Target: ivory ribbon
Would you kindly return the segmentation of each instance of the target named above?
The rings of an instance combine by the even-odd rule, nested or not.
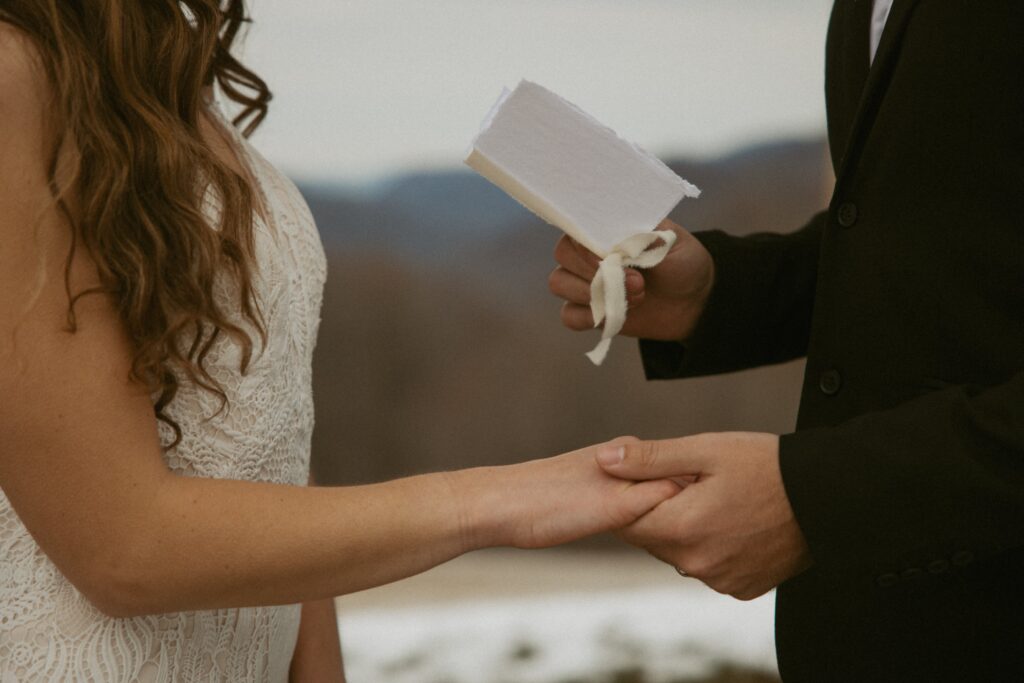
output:
[[[621,330],[626,320],[627,302],[625,283],[625,267],[648,268],[657,265],[664,259],[676,239],[676,234],[669,229],[635,234],[617,244],[600,263],[596,274],[591,283],[591,308],[596,328],[604,322],[601,339],[597,346],[585,355],[597,366],[602,364],[610,348],[612,340]],[[664,242],[660,246],[650,248],[659,239]]]

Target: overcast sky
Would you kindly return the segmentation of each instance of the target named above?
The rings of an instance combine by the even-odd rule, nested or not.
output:
[[[306,180],[366,181],[405,169],[456,165],[502,87],[527,77],[559,93],[619,132],[659,155],[710,155],[753,141],[782,136],[824,133],[823,54],[830,0],[249,0],[255,22],[243,55],[270,84],[275,94],[270,117],[253,141],[262,152],[294,177]]]

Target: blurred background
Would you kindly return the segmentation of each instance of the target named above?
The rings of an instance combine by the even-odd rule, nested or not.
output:
[[[670,217],[691,230],[723,229],[736,234],[795,230],[827,201],[832,182],[824,139],[823,62],[828,0],[345,0],[250,0],[253,23],[242,55],[275,91],[270,116],[252,142],[300,185],[317,219],[330,264],[314,373],[317,411],[313,469],[322,484],[354,484],[443,469],[510,462],[550,455],[624,434],[653,438],[716,430],[790,431],[795,423],[802,363],[685,382],[646,383],[634,342],[619,339],[603,367],[596,368],[582,355],[596,343],[596,334],[572,334],[559,325],[559,302],[546,291],[558,233],[460,165],[464,153],[501,89],[525,77],[548,87],[655,154],[704,191],[699,200],[685,200]],[[662,683],[775,680],[772,644],[772,596],[740,604],[675,575],[672,569],[606,538],[562,549],[527,553],[504,550],[476,553],[403,583],[343,598],[338,606],[350,681],[441,683]]]

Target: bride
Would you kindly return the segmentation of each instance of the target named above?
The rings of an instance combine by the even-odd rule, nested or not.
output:
[[[671,481],[628,482],[608,477],[595,465],[593,448],[521,464],[424,475],[371,486],[307,488],[312,411],[310,366],[326,266],[311,215],[295,188],[244,141],[265,115],[270,95],[264,83],[230,54],[245,15],[241,0],[4,0],[0,10],[0,468],[0,681],[280,681],[342,678],[331,597],[394,581],[483,546],[543,547],[626,525],[678,491]],[[211,101],[215,86],[240,113],[230,123]]]

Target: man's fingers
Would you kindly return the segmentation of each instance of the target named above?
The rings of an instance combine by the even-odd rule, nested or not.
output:
[[[680,487],[671,480],[660,480],[644,481],[630,486],[626,492],[627,510],[630,518],[620,520],[620,525],[630,524],[663,502],[671,498],[681,491]]]
[[[632,268],[625,269],[625,285],[627,296],[635,296],[643,293],[645,286],[643,275],[637,270]]]
[[[647,441],[603,446],[597,450],[596,459],[600,466],[608,473],[616,477],[639,480],[678,477],[685,475],[701,475],[708,465],[709,458],[699,446],[699,440],[692,438],[682,438],[656,441]]]
[[[562,267],[558,267],[551,272],[548,282],[549,290],[556,296],[576,305],[589,305],[591,301],[591,283],[578,276]],[[643,276],[637,270],[630,269],[626,270],[626,280],[627,304],[631,308],[638,306],[643,302],[645,295],[645,285]]]
[[[562,267],[558,267],[549,275],[549,289],[555,295],[571,303],[582,305],[589,305],[591,298],[590,283]]]
[[[600,260],[597,256],[567,236],[562,236],[556,245],[554,255],[558,264],[570,272],[590,283],[596,273]]]
[[[594,329],[594,321],[592,313],[589,306],[580,305],[566,302],[562,307],[561,314],[561,321],[567,327],[575,331],[582,331]]]
[[[636,269],[629,268],[625,270],[625,285],[628,305],[632,308],[642,303],[645,293],[645,281],[643,275]]]

